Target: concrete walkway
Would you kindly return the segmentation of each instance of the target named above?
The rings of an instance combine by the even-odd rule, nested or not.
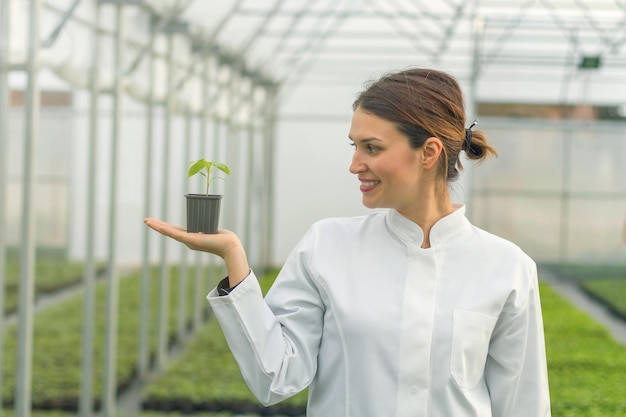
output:
[[[618,317],[609,310],[603,305],[591,297],[580,288],[578,282],[561,278],[545,268],[539,267],[539,276],[551,285],[554,290],[571,302],[574,306],[590,315],[595,321],[607,328],[615,340],[626,346],[626,321]]]

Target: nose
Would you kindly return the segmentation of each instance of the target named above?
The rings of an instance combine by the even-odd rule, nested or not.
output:
[[[364,164],[358,157],[358,153],[354,151],[349,169],[350,173],[354,174],[358,174],[363,172],[367,169],[366,168]]]

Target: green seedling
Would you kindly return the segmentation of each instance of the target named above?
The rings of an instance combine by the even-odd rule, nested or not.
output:
[[[215,168],[223,172],[228,175],[230,175],[230,171],[229,167],[225,164],[217,162],[208,161],[204,159],[200,159],[196,161],[191,163],[188,172],[188,177],[191,177],[199,173],[206,178],[206,195],[210,194],[209,193],[209,188],[211,183],[213,179],[222,178],[215,175]]]

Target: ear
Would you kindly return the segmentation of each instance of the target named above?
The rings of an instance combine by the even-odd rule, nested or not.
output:
[[[422,162],[425,169],[429,169],[436,165],[443,150],[443,144],[439,138],[435,137],[429,137],[424,143],[422,147]]]

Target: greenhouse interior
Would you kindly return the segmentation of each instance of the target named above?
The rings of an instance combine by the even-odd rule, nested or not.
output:
[[[174,413],[210,416],[304,416],[307,402],[306,391],[271,407],[262,406],[249,391],[205,298],[227,272],[219,257],[190,249],[145,227],[144,218],[158,218],[184,227],[187,215],[185,194],[203,193],[208,184],[200,175],[188,177],[190,163],[203,158],[229,166],[210,187],[222,196],[219,226],[237,233],[265,292],[292,250],[313,223],[325,218],[366,215],[357,178],[349,169],[352,153],[349,134],[355,98],[371,82],[388,73],[419,66],[452,74],[462,88],[468,122],[475,119],[499,155],[480,164],[464,159],[460,178],[450,185],[450,193],[475,226],[514,242],[537,263],[542,297],[552,412],[554,417],[626,416],[626,6],[626,0],[222,0],[0,0],[0,307],[0,384],[4,414],[19,416],[163,416]]]

